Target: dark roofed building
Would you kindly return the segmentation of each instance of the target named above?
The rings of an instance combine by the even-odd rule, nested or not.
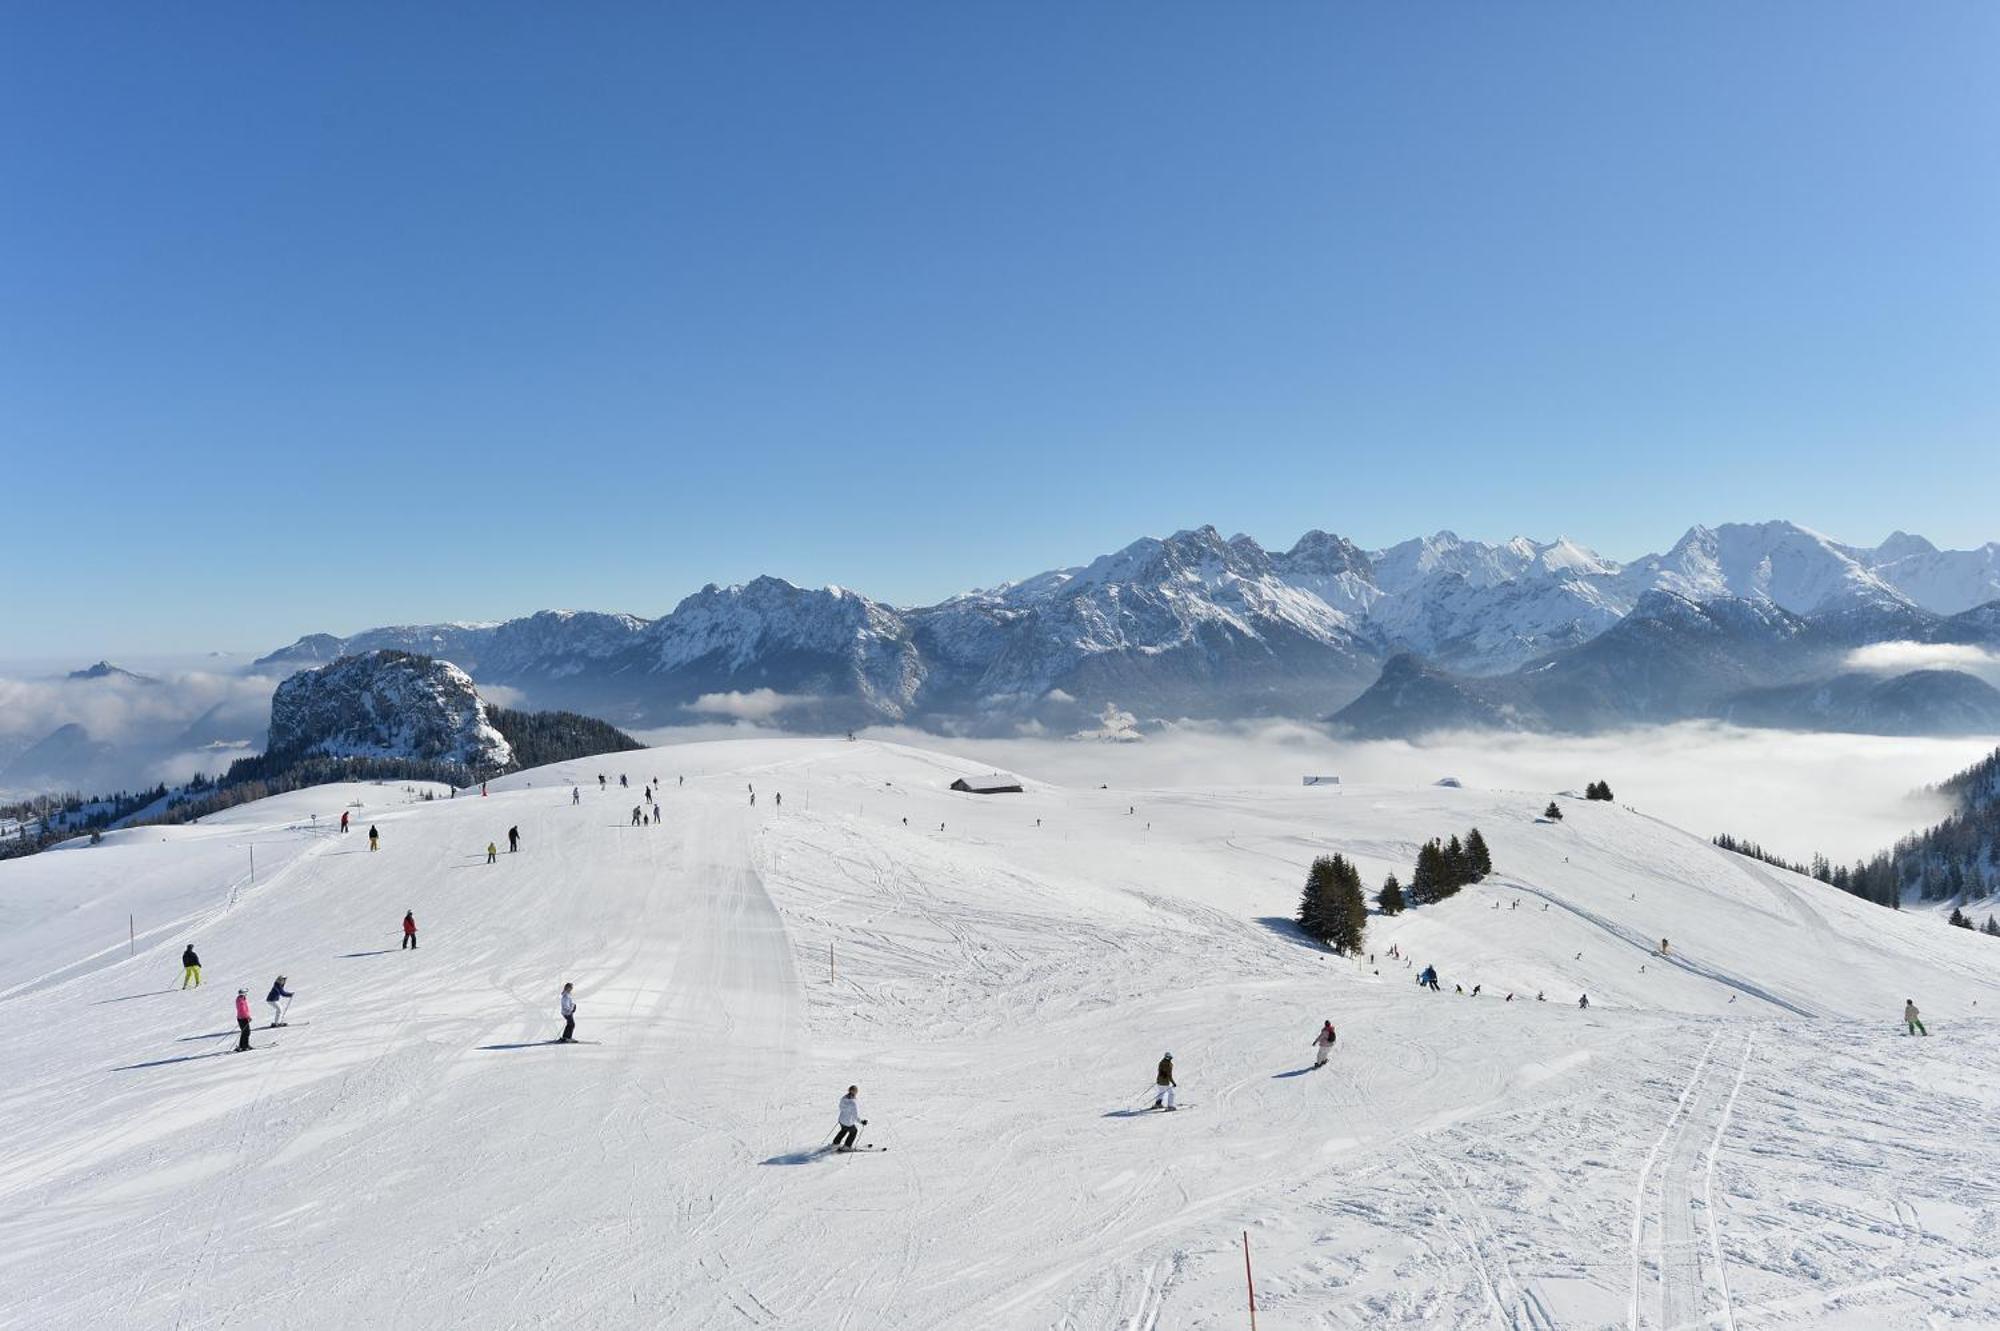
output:
[[[1018,779],[995,773],[980,777],[960,778],[952,782],[949,789],[959,792],[983,794],[1012,793],[1023,793],[1023,788]]]

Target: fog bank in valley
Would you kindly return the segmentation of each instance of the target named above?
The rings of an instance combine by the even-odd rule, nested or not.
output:
[[[1305,724],[1272,722],[1250,725],[1177,725],[1132,742],[958,738],[899,728],[871,728],[865,736],[950,752],[1005,770],[1070,786],[1154,787],[1297,786],[1304,775],[1338,775],[1345,784],[1427,785],[1447,776],[1481,788],[1518,790],[1532,803],[1599,779],[1609,781],[1618,800],[1704,837],[1725,831],[1754,839],[1790,857],[1804,858],[1817,851],[1843,861],[1870,854],[1942,815],[1944,803],[1921,792],[1994,750],[2000,739],[1921,739],[1746,729],[1711,723],[1691,723],[1586,736],[1475,733],[1439,737],[1425,741],[1338,741]],[[653,744],[768,732],[746,726],[656,730],[641,736]]]

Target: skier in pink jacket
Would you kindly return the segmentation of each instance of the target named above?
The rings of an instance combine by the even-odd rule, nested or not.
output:
[[[249,1051],[252,1047],[250,1043],[251,1015],[250,1003],[245,989],[239,989],[236,999],[235,1009],[240,1036],[236,1052]]]

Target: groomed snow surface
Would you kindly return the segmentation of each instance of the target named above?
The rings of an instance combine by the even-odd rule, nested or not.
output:
[[[1626,808],[1567,799],[1561,824],[1537,821],[1547,794],[1439,788],[1118,789],[1050,788],[984,798],[945,790],[987,765],[870,742],[752,739],[624,754],[533,771],[434,803],[399,785],[328,786],[248,805],[189,829],[140,829],[0,867],[0,1325],[19,1327],[1243,1328],[1247,1230],[1262,1327],[1995,1327],[2000,1304],[2000,944],[1754,864]],[[1421,840],[1480,827],[1499,872],[1451,901],[1371,923],[1372,965],[1303,944],[1287,922],[1311,857],[1340,849],[1374,882],[1407,869]],[[234,1055],[234,991],[261,1002],[279,971],[297,994],[289,1024]],[[858,1082],[875,1154],[823,1155],[846,1085]],[[1174,1053],[1183,1109],[1146,1112],[1155,1063]],[[562,981],[575,981],[581,1045],[553,1046]],[[631,826],[642,783],[659,776],[662,826]],[[1325,1017],[1340,1029],[1331,1065],[1312,1072],[1309,1040]],[[179,953],[194,940],[207,982],[182,992]],[[1931,1038],[1902,1035],[1903,999],[1921,1006]],[[420,923],[418,951],[398,948],[403,911]],[[1414,985],[1425,962],[1439,967],[1442,995]]]

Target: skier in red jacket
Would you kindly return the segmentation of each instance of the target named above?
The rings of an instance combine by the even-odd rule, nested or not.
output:
[[[236,1052],[248,1051],[252,1047],[250,1043],[251,1013],[246,989],[239,989],[236,999],[235,1008],[240,1037]]]
[[[403,933],[403,940],[402,947],[409,949],[415,949],[417,945],[417,927],[412,912],[407,912],[402,923]]]

